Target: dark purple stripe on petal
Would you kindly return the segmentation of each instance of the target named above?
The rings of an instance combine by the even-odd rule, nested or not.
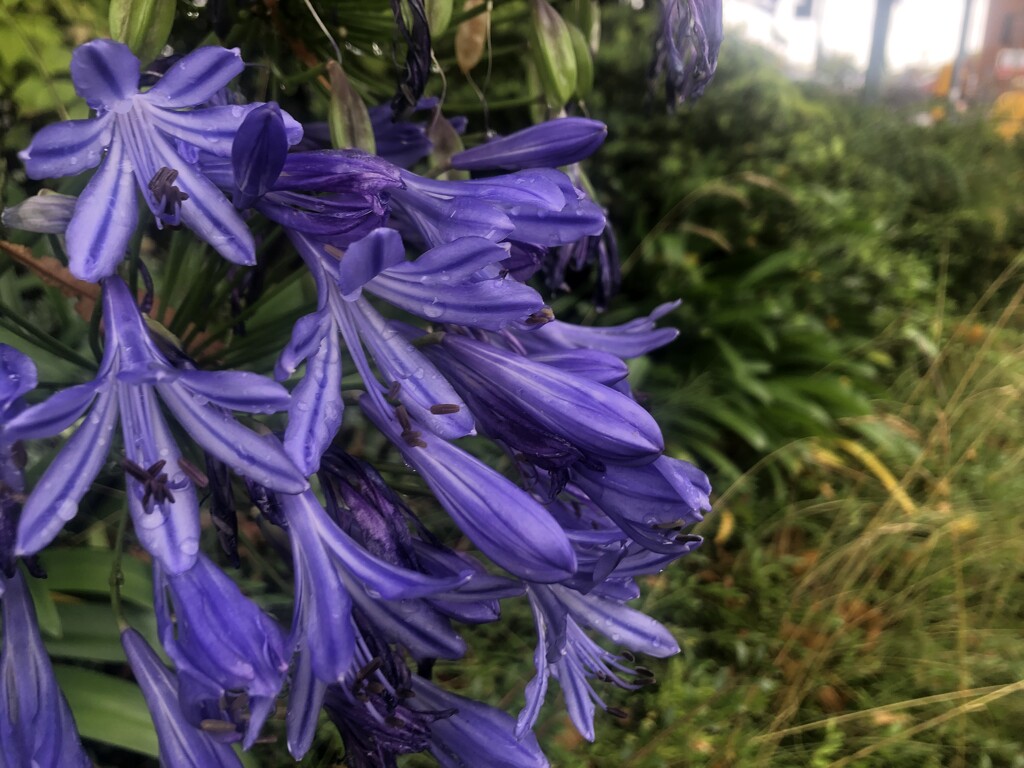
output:
[[[98,165],[111,138],[112,116],[105,115],[95,119],[65,121],[46,126],[34,136],[28,148],[19,153],[19,157],[24,164],[27,175],[34,179],[53,178],[79,174]]]
[[[91,41],[79,47],[73,52],[70,69],[76,92],[96,111],[109,111],[119,102],[132,96],[137,92],[141,64],[127,46],[116,41],[100,39]]]
[[[155,106],[166,109],[175,109],[203,104],[208,101],[221,89],[244,70],[244,65],[238,49],[227,49],[216,47],[204,47],[195,50],[174,63],[154,86],[145,94],[145,99]]]

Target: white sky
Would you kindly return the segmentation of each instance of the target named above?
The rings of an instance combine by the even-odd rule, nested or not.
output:
[[[898,0],[892,11],[887,48],[887,61],[893,72],[915,65],[940,65],[953,59],[956,53],[965,0]],[[815,51],[815,23],[810,20],[793,18],[797,0],[780,0],[774,17],[741,0],[724,0],[724,18],[726,26],[746,26],[748,36],[774,47],[795,63],[809,65],[813,63]],[[822,40],[827,52],[850,54],[861,67],[865,66],[869,56],[876,0],[813,0],[822,4]],[[975,0],[968,40],[968,51],[981,48],[989,0]]]

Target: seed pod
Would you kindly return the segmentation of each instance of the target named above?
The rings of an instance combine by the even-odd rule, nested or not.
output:
[[[551,108],[558,108],[564,105],[572,96],[576,89],[577,79],[577,65],[572,38],[567,24],[553,7],[545,0],[532,0],[531,7],[532,12],[531,41],[538,73],[544,88],[548,104]]]
[[[109,25],[112,38],[129,46],[133,53],[144,63],[151,61],[159,55],[167,41],[173,24],[177,0],[111,0],[108,16]]]
[[[437,39],[446,32],[450,23],[453,12],[453,0],[425,0],[425,7],[430,31],[432,39]]]
[[[592,57],[588,42],[582,31],[575,24],[567,23],[573,48],[577,69],[577,76],[575,94],[579,99],[586,99],[592,91],[594,82],[594,71]]]
[[[328,120],[332,144],[335,148],[358,148],[371,153],[375,153],[375,142],[373,130],[367,108],[360,95],[352,86],[339,63],[335,61],[328,61],[327,68],[331,91]]]
[[[468,74],[482,59],[486,44],[487,32],[490,22],[490,6],[487,10],[460,24],[456,32],[455,41],[456,60],[459,68],[464,74]],[[465,0],[463,11],[469,11],[484,4],[485,0]]]

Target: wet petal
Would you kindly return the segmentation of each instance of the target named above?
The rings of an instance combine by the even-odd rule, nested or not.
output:
[[[178,699],[178,686],[174,677],[136,630],[126,629],[121,637],[124,649],[153,719],[159,741],[161,764],[178,768],[241,768],[241,764],[229,745],[215,741],[211,736],[187,722]]]
[[[558,598],[570,611],[577,622],[603,634],[613,642],[635,651],[661,658],[679,653],[679,646],[665,627],[645,614],[614,601],[591,595],[582,595],[575,591],[559,585],[551,585],[550,588]]]
[[[288,150],[288,141],[280,109],[274,102],[261,106],[249,113],[243,121],[233,141],[231,154],[234,179],[236,190],[234,204],[241,209],[249,207],[272,188],[284,165]]]
[[[344,295],[352,294],[382,271],[405,262],[405,248],[400,234],[395,230],[380,228],[374,230],[364,237],[347,248],[338,268],[338,285]]]
[[[325,334],[319,338],[319,348],[308,360],[305,375],[293,391],[284,441],[284,449],[304,475],[310,475],[318,470],[321,457],[336,436],[341,424],[344,407],[341,391],[342,368],[338,335],[333,323],[329,323]]]
[[[16,554],[24,556],[36,553],[49,544],[65,524],[77,514],[79,502],[92,483],[106,459],[114,427],[117,420],[116,387],[108,387],[99,393],[91,412],[50,464],[25,502],[19,521]]]
[[[167,109],[174,109],[199,105],[208,101],[221,89],[244,70],[244,65],[238,48],[228,49],[210,46],[196,49],[174,63],[145,95],[146,100],[155,106]]]
[[[73,275],[83,280],[95,282],[113,273],[123,259],[138,219],[135,180],[128,161],[123,141],[115,135],[111,143],[107,156],[78,199],[74,214],[66,232],[69,268]]]
[[[104,384],[100,382],[91,382],[87,384],[74,386],[56,393],[46,400],[24,410],[4,426],[4,437],[10,440],[29,439],[57,435],[80,418],[93,401],[97,392]]]
[[[288,751],[295,760],[301,760],[311,747],[317,731],[319,714],[322,707],[327,685],[314,676],[309,652],[304,647],[299,649],[291,674],[286,718]]]
[[[175,111],[150,108],[149,115],[160,130],[181,141],[220,157],[230,158],[234,139],[244,118],[252,111],[262,105],[258,102],[245,105],[218,106],[190,111]],[[301,137],[302,128],[287,112],[281,112],[289,145],[296,143]]]
[[[287,390],[279,384],[265,377],[254,373],[241,371],[210,371],[188,370],[181,372],[178,381],[194,393],[203,397],[220,406],[231,410],[252,413],[270,414],[286,410],[290,403],[290,396]]]
[[[140,72],[140,62],[126,45],[112,40],[98,39],[81,45],[73,52],[70,67],[71,76],[77,93],[94,109],[101,112],[113,109],[118,103],[135,95],[137,91]]]
[[[33,138],[28,148],[19,153],[19,157],[24,164],[27,175],[34,179],[54,178],[79,174],[98,165],[111,139],[112,117],[105,116],[98,118],[66,121],[49,125],[40,130]]]
[[[569,117],[545,122],[487,142],[452,156],[451,163],[453,167],[468,170],[486,170],[495,169],[512,170],[541,167],[548,168],[572,164],[589,156],[599,148],[607,136],[607,127],[601,122],[585,118]]]
[[[263,438],[241,425],[223,410],[209,404],[205,398],[195,395],[177,382],[156,385],[161,397],[176,418],[194,440],[215,457],[229,466],[239,474],[267,487],[287,494],[299,493],[309,487],[305,478],[288,457],[278,443]]]

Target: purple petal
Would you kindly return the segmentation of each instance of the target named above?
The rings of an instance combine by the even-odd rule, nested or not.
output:
[[[534,726],[546,697],[550,672],[547,659],[547,642],[546,621],[542,610],[535,602],[531,594],[530,605],[538,635],[534,655],[535,676],[527,683],[525,690],[525,703],[517,718],[515,733],[517,739],[523,738]]]
[[[670,342],[678,336],[678,330],[670,328],[655,328],[655,322],[677,308],[681,302],[677,301],[660,305],[647,317],[638,318],[622,325],[605,327],[578,326],[558,321],[552,321],[529,333],[521,335],[520,340],[529,351],[538,353],[560,349],[580,348],[600,350],[624,359],[641,356]]]
[[[56,393],[46,400],[22,411],[4,427],[4,438],[11,440],[29,439],[50,436],[58,434],[78,420],[93,401],[97,392],[105,384],[102,382],[91,382],[87,384],[74,386]]]
[[[341,425],[344,405],[341,393],[342,368],[338,335],[333,323],[329,323],[325,334],[319,338],[319,348],[308,360],[305,375],[293,392],[284,442],[285,451],[304,475],[310,475],[318,470],[321,457],[336,435]]]
[[[343,295],[350,295],[356,291],[382,271],[406,262],[405,249],[400,233],[392,229],[378,228],[348,247],[338,267],[338,284]]]
[[[118,380],[133,384],[151,384],[162,381],[172,380],[178,377],[179,371],[170,367],[156,348],[143,318],[128,287],[120,277],[112,276],[103,281],[103,314],[105,329],[104,367],[110,364],[116,354]]]
[[[535,421],[558,435],[562,435],[581,450],[611,461],[623,463],[650,463],[663,450],[664,444],[657,424],[648,412],[631,399],[611,388],[466,337],[448,333],[440,346],[450,352],[453,358],[470,370],[476,378],[489,381],[523,407]]]
[[[352,315],[356,316],[360,336],[370,352],[387,383],[399,385],[397,397],[409,410],[416,420],[441,438],[452,439],[475,433],[473,416],[451,385],[425,356],[411,344],[367,302],[360,300],[348,305]],[[434,413],[431,408],[440,405],[454,407],[454,412]]]
[[[595,738],[594,723],[595,708],[593,698],[594,694],[587,680],[586,675],[576,659],[567,656],[558,659],[553,664],[555,677],[561,685],[566,705],[566,709],[574,726],[587,741],[593,742]]]
[[[275,378],[282,382],[288,379],[304,361],[320,349],[323,339],[329,334],[336,333],[328,311],[322,310],[302,317],[293,326],[290,340],[282,351],[275,367]]]
[[[588,157],[600,147],[607,135],[607,127],[599,121],[583,118],[569,117],[549,121],[524,129],[504,137],[493,139],[481,145],[455,154],[451,160],[452,167],[468,170],[489,170],[493,169],[516,170],[525,168],[550,167],[569,165]]]
[[[347,149],[304,152],[290,154],[286,159],[284,168],[274,187],[278,191],[322,190],[329,192],[342,192],[374,195],[384,191],[403,187],[404,183],[397,168],[381,158],[358,150]]]
[[[283,495],[279,497],[289,525],[295,569],[295,612],[293,636],[309,655],[313,672],[318,680],[329,683],[341,682],[352,665],[355,647],[355,633],[351,615],[352,602],[348,592],[338,577],[328,552],[318,534],[315,524],[316,509],[323,509],[310,490],[298,495]]]
[[[266,487],[288,494],[299,493],[308,488],[308,483],[278,443],[263,438],[241,425],[223,410],[208,404],[205,398],[195,395],[177,382],[156,385],[162,399],[191,437],[207,451],[240,474]]]
[[[111,142],[113,117],[105,116],[99,118],[67,121],[49,125],[40,130],[33,138],[28,148],[19,153],[19,157],[24,164],[27,175],[34,179],[54,178],[78,174],[99,164],[104,150]]]
[[[647,615],[619,603],[592,595],[584,596],[575,591],[559,585],[549,587],[569,610],[577,622],[603,634],[615,643],[620,644],[631,650],[662,658],[677,654],[680,649],[675,640],[665,627]]]
[[[121,386],[118,393],[126,457],[140,467],[149,467],[159,461],[165,462],[162,472],[167,475],[170,496],[162,500],[158,497],[151,499],[148,505],[144,503],[145,490],[142,483],[130,475],[126,475],[127,494],[135,530],[141,544],[172,574],[188,571],[194,565],[199,549],[199,508],[194,486],[181,469],[179,451],[158,406],[155,394],[150,386]]]
[[[431,247],[449,243],[464,237],[480,237],[494,241],[502,240],[514,231],[515,227],[508,215],[493,203],[465,197],[441,200],[403,190],[395,190],[392,194],[392,207],[396,215],[394,224],[408,237],[417,232],[421,240]]]
[[[100,112],[111,110],[120,102],[133,96],[137,93],[140,71],[140,62],[126,45],[110,40],[99,39],[91,41],[78,47],[72,54],[70,69],[76,92],[94,109]]]
[[[628,367],[618,356],[596,350],[577,349],[533,355],[529,358],[534,361],[557,368],[569,374],[582,377],[606,386],[614,385],[628,376]]]
[[[107,156],[78,199],[74,214],[66,232],[66,239],[70,270],[74,276],[93,283],[113,273],[123,259],[138,219],[135,182],[123,141],[115,134],[111,142]]]
[[[0,678],[3,682],[3,694],[0,698],[0,765],[16,768],[20,766],[60,766],[70,768],[87,768],[92,765],[81,745],[70,710],[56,682],[48,656],[39,633],[33,602],[23,576],[16,570],[7,581],[0,573],[0,592],[2,596],[3,644],[0,656]]]
[[[413,261],[390,264],[389,275],[418,281],[423,277],[445,282],[466,280],[489,265],[500,263],[508,257],[507,248],[498,245],[490,240],[478,237],[466,237],[429,249]]]
[[[159,108],[174,109],[200,105],[208,101],[221,89],[244,70],[244,65],[238,49],[227,49],[216,47],[203,47],[195,50],[174,63],[145,95],[146,100]]]
[[[431,724],[431,752],[443,768],[465,768],[469,766],[486,766],[490,768],[546,768],[549,764],[533,735],[529,734],[518,740],[514,734],[514,721],[505,713],[479,702],[444,691],[420,677],[413,677],[413,689],[417,706],[427,710],[443,711],[454,708],[455,714]]]
[[[365,396],[359,401],[363,410],[400,450],[408,463],[418,471],[444,507],[471,541],[498,565],[523,578],[542,583],[559,581],[571,575],[576,569],[575,555],[565,534],[548,512],[529,495],[510,481],[467,453],[440,439],[422,433],[419,439],[426,447],[411,447],[401,435],[401,429],[391,416],[380,411],[369,397]]]
[[[190,111],[177,111],[157,109],[147,104],[149,116],[162,131],[179,140],[216,156],[227,158],[231,156],[233,141],[244,118],[252,111],[260,107],[260,102],[243,105],[218,106]],[[287,112],[282,112],[288,144],[293,144],[301,138],[301,127]]]
[[[175,679],[142,637],[134,630],[126,628],[121,637],[123,647],[153,719],[159,740],[161,764],[178,768],[241,768],[241,764],[229,745],[217,742],[213,737],[187,722],[178,699],[178,686]]]
[[[284,165],[288,151],[288,141],[280,108],[273,102],[261,106],[249,113],[243,121],[233,141],[231,154],[236,192],[234,201],[237,208],[243,209],[249,207],[272,188]]]
[[[91,412],[50,464],[27,499],[21,513],[18,530],[16,554],[24,556],[36,553],[49,544],[66,522],[73,518],[78,510],[78,504],[106,460],[113,430],[117,420],[116,387],[110,387],[100,392]]]
[[[301,760],[311,747],[317,731],[319,716],[327,686],[314,676],[309,651],[300,647],[291,675],[286,719],[287,727],[287,744],[289,752],[295,760]]]
[[[181,220],[192,230],[228,260],[234,263],[249,266],[255,264],[255,250],[252,234],[234,207],[218,189],[204,176],[188,163],[184,163],[166,139],[154,132],[151,137],[152,145],[163,165],[178,171],[176,185],[190,197],[181,205]]]
[[[0,344],[0,425],[3,425],[4,417],[10,415],[9,409],[13,403],[23,395],[35,388],[37,381],[37,373],[35,365],[29,357],[18,350],[5,344]]]
[[[231,410],[252,413],[270,414],[286,410],[289,406],[291,398],[287,390],[279,384],[263,376],[251,372],[235,371],[210,371],[188,370],[182,372],[177,380],[195,394],[199,395],[220,406]]]

